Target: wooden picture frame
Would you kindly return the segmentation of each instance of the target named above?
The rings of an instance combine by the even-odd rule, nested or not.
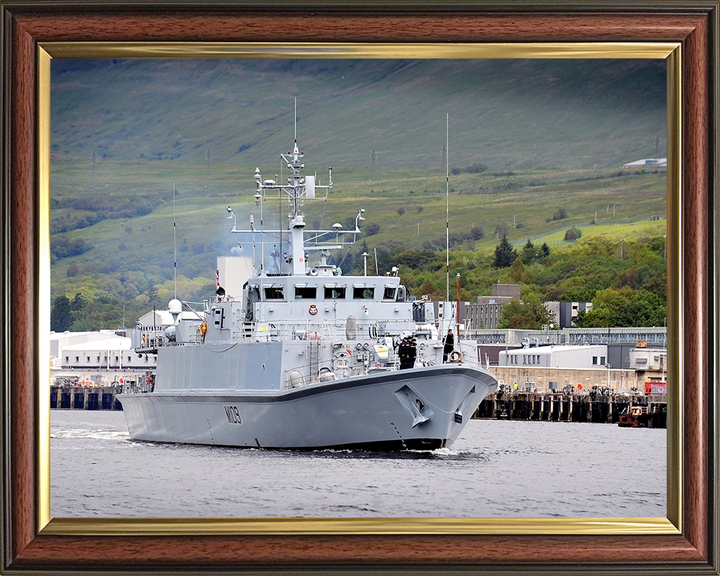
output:
[[[521,4],[462,2],[437,5],[421,2],[342,3],[327,1],[303,5],[281,2],[173,3],[154,2],[90,3],[79,1],[9,1],[2,2],[2,246],[3,304],[0,313],[2,336],[3,481],[2,570],[14,573],[61,572],[208,571],[345,573],[462,571],[492,573],[524,572],[625,573],[718,573],[717,448],[718,443],[717,352],[717,128],[718,2],[595,3]],[[680,113],[668,144],[680,160],[681,171],[669,169],[668,180],[680,192],[668,215],[677,230],[677,241],[669,243],[670,273],[679,276],[668,299],[672,319],[668,338],[678,357],[673,371],[681,392],[670,407],[670,428],[682,432],[674,449],[680,467],[669,475],[669,518],[661,522],[565,522],[530,525],[522,520],[490,522],[486,527],[446,519],[417,528],[419,524],[396,522],[385,530],[376,523],[354,525],[324,521],[273,525],[263,521],[245,523],[181,521],[53,522],[48,516],[49,487],[41,482],[48,441],[41,381],[48,376],[43,359],[50,352],[40,337],[49,318],[48,223],[48,130],[43,130],[39,119],[48,112],[46,46],[68,54],[87,41],[111,49],[130,42],[162,45],[239,42],[357,44],[534,43],[665,43],[678,45],[668,60],[671,76],[680,79],[673,104]]]

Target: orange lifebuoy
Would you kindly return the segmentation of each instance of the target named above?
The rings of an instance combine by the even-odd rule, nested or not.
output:
[[[449,360],[452,362],[461,362],[462,360],[462,354],[458,351],[453,351],[449,356]]]

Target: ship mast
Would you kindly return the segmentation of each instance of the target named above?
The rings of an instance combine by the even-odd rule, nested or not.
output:
[[[329,183],[325,185],[316,184],[314,176],[306,177],[302,175],[302,170],[306,167],[303,161],[304,153],[299,150],[297,139],[295,139],[293,151],[281,155],[291,174],[287,179],[287,184],[283,185],[274,181],[263,181],[259,168],[255,171],[256,191],[255,198],[259,203],[269,192],[274,191],[280,197],[287,195],[291,209],[288,215],[291,250],[290,259],[293,275],[304,275],[306,271],[304,236],[305,221],[301,210],[304,198],[315,198],[315,189],[323,189],[328,190],[333,187],[332,176],[332,168],[328,168],[329,176]]]
[[[337,249],[354,244],[357,237],[360,233],[359,223],[363,218],[364,208],[360,208],[355,220],[355,229],[343,230],[340,223],[333,224],[332,229],[307,231],[312,235],[305,239],[305,222],[302,208],[306,199],[326,200],[330,189],[333,187],[332,168],[328,168],[328,183],[321,185],[314,175],[305,177],[301,172],[305,168],[304,153],[300,151],[296,137],[294,142],[293,151],[279,155],[291,173],[284,184],[273,180],[263,180],[259,167],[255,171],[256,190],[254,198],[262,213],[262,204],[264,199],[281,199],[286,196],[290,207],[288,218],[288,227],[290,239],[290,253],[284,261],[291,264],[292,275],[303,275],[308,272],[306,251],[321,250],[322,266],[327,267],[328,250]],[[231,232],[244,234],[251,233],[254,241],[256,231],[251,217],[250,230],[239,230],[234,225]],[[282,242],[283,227],[281,223],[278,230],[260,230],[260,234],[279,234]],[[232,207],[228,206],[229,218],[236,220]],[[324,197],[315,195],[317,191],[324,191]],[[265,274],[261,263],[260,276]],[[261,262],[263,249],[261,247]]]
[[[287,166],[292,172],[289,178],[289,188],[288,192],[292,203],[292,211],[289,216],[290,220],[289,225],[291,240],[292,274],[305,274],[304,230],[305,224],[303,215],[301,211],[301,197],[303,193],[307,194],[306,179],[302,176],[301,171],[305,166],[302,160],[304,153],[300,152],[297,143],[297,139],[295,139],[292,155],[281,155],[286,162]],[[330,170],[330,186],[332,186],[331,169]]]

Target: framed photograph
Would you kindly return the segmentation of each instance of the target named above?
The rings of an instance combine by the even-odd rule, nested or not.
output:
[[[717,164],[717,2],[666,2],[654,7],[642,3],[517,5],[468,2],[432,6],[419,2],[352,3],[317,2],[307,7],[284,2],[168,5],[129,1],[121,4],[62,2],[49,5],[32,1],[3,3],[2,101],[3,127],[2,188],[3,334],[2,455],[3,479],[2,570],[15,573],[58,572],[156,571],[365,573],[463,571],[482,573],[539,572],[610,573],[640,571],[651,573],[718,573],[717,452],[717,256],[716,252]],[[650,58],[667,61],[668,298],[668,502],[666,518],[224,518],[142,519],[52,518],[50,514],[49,458],[50,192],[50,63],[53,58],[249,58],[586,58],[601,59]]]

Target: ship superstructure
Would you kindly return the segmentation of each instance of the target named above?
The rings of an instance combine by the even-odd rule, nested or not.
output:
[[[219,282],[215,297],[193,316],[181,314],[188,306],[175,298],[168,306],[174,322],[160,333],[139,329],[133,334],[135,350],[140,354],[158,354],[156,381],[152,392],[120,395],[132,439],[273,448],[317,448],[340,447],[431,449],[451,445],[482,399],[497,388],[497,379],[478,362],[475,343],[454,338],[450,350],[443,341],[448,328],[435,321],[432,303],[410,299],[394,268],[387,276],[346,276],[331,262],[331,251],[356,242],[365,210],[360,208],[351,231],[337,223],[327,230],[306,230],[302,208],[305,201],[315,198],[326,200],[333,185],[331,168],[324,186],[313,176],[303,176],[304,157],[295,140],[293,151],[282,156],[290,172],[286,183],[263,179],[258,168],[255,173],[256,190],[254,198],[261,211],[265,202],[288,199],[288,229],[257,228],[251,216],[250,229],[237,229],[237,219],[231,206],[227,210],[234,223],[232,231],[253,247],[253,273],[239,294],[227,294]]]

